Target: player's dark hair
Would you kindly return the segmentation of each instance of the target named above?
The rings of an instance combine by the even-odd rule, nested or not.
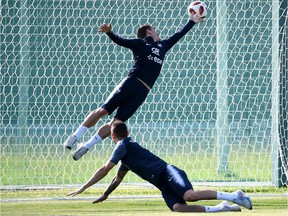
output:
[[[125,123],[121,121],[116,121],[112,123],[111,128],[111,133],[113,133],[118,139],[125,138],[128,136],[128,131],[127,127]]]
[[[147,29],[151,29],[153,27],[148,24],[146,24],[141,26],[140,26],[137,31],[137,38],[141,38],[142,39],[146,37],[146,31]]]

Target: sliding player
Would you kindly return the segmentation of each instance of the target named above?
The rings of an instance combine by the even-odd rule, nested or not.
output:
[[[129,170],[135,173],[142,178],[157,187],[162,193],[162,195],[167,205],[172,211],[179,212],[209,212],[232,211],[241,211],[240,207],[237,204],[241,205],[248,209],[252,210],[252,203],[250,198],[241,191],[237,191],[233,193],[228,193],[218,192],[211,190],[204,190],[194,191],[193,188],[184,171],[173,165],[168,164],[163,160],[158,157],[128,137],[128,132],[126,124],[120,121],[115,121],[111,127],[111,136],[116,145],[114,151],[110,160],[101,168],[81,187],[67,195],[74,196],[81,193],[91,186],[95,184],[105,177],[112,168],[121,160],[121,164],[116,175],[109,186],[101,197],[95,200],[93,203],[101,202],[107,199],[110,193],[115,190]],[[202,200],[213,200],[211,199],[225,200],[237,203],[231,205],[225,201],[215,206],[187,205],[185,201],[192,202]]]

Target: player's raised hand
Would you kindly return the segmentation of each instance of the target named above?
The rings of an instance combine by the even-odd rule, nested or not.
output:
[[[99,27],[98,32],[103,32],[107,33],[111,31],[112,27],[111,23],[107,25],[108,24],[103,23],[105,24],[103,24]]]
[[[73,197],[77,195],[78,194],[82,193],[84,190],[82,187],[77,190],[69,193],[68,196],[72,196]]]
[[[96,203],[102,202],[108,198],[108,196],[103,194],[103,195],[94,201],[93,200],[94,205]]]
[[[196,23],[198,23],[204,21],[204,17],[200,18],[200,17],[194,14],[190,14],[189,17],[189,19],[195,22]]]

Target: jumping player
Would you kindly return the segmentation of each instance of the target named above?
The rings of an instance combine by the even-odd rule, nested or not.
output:
[[[177,167],[169,164],[135,142],[128,136],[128,132],[126,124],[120,121],[115,121],[111,127],[111,136],[116,145],[111,158],[102,168],[98,169],[94,175],[81,187],[77,190],[68,194],[70,196],[74,196],[81,193],[91,186],[95,184],[107,175],[110,170],[121,160],[121,164],[116,175],[102,196],[95,200],[93,203],[101,202],[107,199],[110,193],[115,190],[122,181],[127,172],[130,170],[145,180],[157,187],[162,193],[163,198],[170,209],[176,212],[209,212],[232,211],[241,211],[239,205],[251,210],[252,208],[252,204],[251,199],[240,190],[233,193],[218,192],[211,190],[204,190],[194,191],[192,186],[185,172]],[[211,199],[226,200],[225,201],[215,206],[187,205],[186,201],[191,202],[201,200],[213,200]],[[231,205],[226,201],[230,201],[236,203]]]
[[[89,128],[93,126],[104,116],[112,114],[113,111],[117,109],[116,115],[114,117],[111,122],[100,127],[96,134],[85,143],[81,144],[80,146],[73,155],[73,159],[77,160],[83,156],[94,145],[110,135],[110,124],[117,120],[124,122],[130,118],[135,113],[139,106],[143,103],[158,77],[160,73],[165,55],[169,49],[170,49],[197,23],[203,21],[203,18],[199,18],[191,14],[189,20],[183,28],[170,37],[164,40],[160,40],[159,36],[154,28],[149,25],[142,25],[137,31],[137,39],[125,39],[111,31],[111,25],[102,24],[98,31],[106,33],[112,41],[119,45],[132,50],[134,57],[135,65],[131,68],[127,77],[121,82],[116,87],[101,107],[91,112],[84,121],[72,135],[65,141],[64,146],[70,150],[80,136],[86,132]]]

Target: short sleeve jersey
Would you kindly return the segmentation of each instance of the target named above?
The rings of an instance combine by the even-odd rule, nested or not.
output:
[[[130,170],[145,180],[146,180],[157,187],[159,186],[159,176],[162,171],[166,169],[167,163],[163,160],[138,144],[137,142],[133,142],[129,136],[128,138],[118,142],[110,160],[112,162],[116,164],[121,160],[122,163],[120,169]]]

